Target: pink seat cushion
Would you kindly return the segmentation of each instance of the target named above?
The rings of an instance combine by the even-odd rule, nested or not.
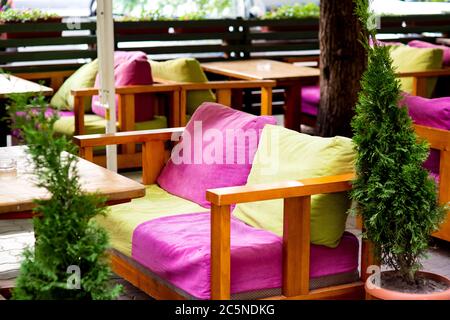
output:
[[[317,116],[320,103],[320,87],[318,86],[306,86],[302,88],[301,93],[302,102],[301,109],[302,113],[304,113],[313,116]]]
[[[199,299],[210,299],[210,281],[211,277],[210,268],[210,214],[205,212],[159,218],[139,225],[134,232],[132,242],[132,258],[178,288]],[[231,294],[258,290],[276,288],[282,288],[282,239],[270,232],[250,227],[232,216],[231,221]],[[332,249],[324,246],[311,245],[310,260],[310,279],[324,276],[357,271],[359,245],[356,236],[345,232],[337,248]]]
[[[140,85],[151,85],[153,82],[150,65],[147,60],[147,56],[144,52],[136,51],[129,52],[117,51],[114,54],[114,68],[115,86]],[[153,100],[151,94],[137,94],[135,97],[135,122],[141,122],[151,120],[153,119]],[[92,100],[92,112],[102,117],[105,117],[105,109],[100,106],[100,101],[99,96],[94,96]],[[95,86],[99,88],[99,74],[96,78]],[[116,94],[116,113],[118,116],[118,97]]]
[[[443,66],[446,67],[450,67],[450,47],[445,46],[441,45],[438,45],[423,41],[417,40],[413,40],[408,43],[408,46],[412,47],[421,48],[439,48],[443,50]]]
[[[256,116],[235,110],[216,103],[204,102],[195,112],[188,123],[182,137],[182,141],[172,150],[171,158],[162,171],[157,181],[160,186],[170,193],[192,201],[204,207],[209,208],[210,204],[206,199],[206,189],[244,185],[247,181],[262,129],[267,124],[276,124],[276,119],[270,116]]]
[[[404,97],[400,104],[407,106],[409,114],[415,123],[419,125],[422,125],[444,130],[450,130],[450,97],[430,99],[412,95],[404,94]],[[425,168],[435,175],[439,175],[440,157],[439,151],[435,150],[431,150],[430,155],[424,165]]]

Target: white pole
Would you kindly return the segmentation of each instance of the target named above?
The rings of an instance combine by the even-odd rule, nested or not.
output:
[[[115,94],[114,71],[114,28],[112,12],[112,0],[97,0],[97,48],[99,64],[100,94],[100,103],[105,109],[106,118],[107,122],[106,127],[106,133],[116,133],[116,115]],[[106,149],[107,167],[109,170],[117,172],[117,145],[108,145]]]

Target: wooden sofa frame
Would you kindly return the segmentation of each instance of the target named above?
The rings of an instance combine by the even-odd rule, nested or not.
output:
[[[211,299],[230,299],[230,204],[273,199],[284,199],[283,273],[282,295],[270,298],[275,299],[364,299],[364,282],[367,276],[363,272],[360,280],[352,283],[332,286],[314,290],[309,290],[310,210],[310,197],[315,194],[341,192],[350,190],[353,173],[336,176],[253,186],[243,186],[208,190],[207,198],[211,203]],[[143,183],[147,185],[155,183],[166,160],[165,142],[172,140],[174,135],[180,135],[185,128],[174,128],[170,129],[151,130],[80,136],[76,136],[72,139],[80,147],[80,156],[92,162],[92,148],[109,144],[123,144],[139,142],[143,144],[142,157]],[[114,272],[156,299],[184,299],[184,297],[167,286],[148,276],[117,254],[111,253],[112,268]],[[362,270],[366,270],[369,265],[376,264],[371,246],[363,240],[361,260]]]
[[[207,190],[207,200],[211,202],[211,299],[230,299],[230,205],[240,203],[284,198],[283,261],[283,279],[281,296],[270,297],[270,299],[358,299],[364,297],[364,283],[368,276],[365,271],[368,266],[379,264],[372,245],[366,240],[362,240],[360,265],[361,269],[360,280],[352,283],[327,287],[313,290],[309,290],[310,240],[310,203],[311,195],[349,191],[354,177],[353,173],[335,176],[250,186],[241,186]],[[143,143],[142,162],[142,180],[145,185],[155,183],[166,161],[165,144],[183,133],[184,128],[169,128],[169,129],[122,132],[114,134],[76,136],[72,139],[80,147],[80,155],[84,158],[92,161],[92,148],[108,144]],[[144,273],[118,255],[111,252],[111,261],[114,272],[156,299],[185,299],[182,295]],[[419,137],[427,140],[432,148],[441,151],[441,162],[439,198],[441,203],[450,202],[450,132],[442,130],[416,125],[415,130]],[[450,236],[450,220],[446,221],[435,235],[448,240]]]
[[[257,88],[261,90],[262,103],[261,104],[261,114],[266,115],[271,115],[272,95],[272,89],[275,85],[274,81],[267,80],[249,81],[238,80],[240,81],[214,81],[203,83],[180,83],[172,82],[158,83],[151,85],[141,85],[117,87],[115,92],[118,96],[118,117],[119,131],[123,132],[135,130],[135,95],[143,93],[164,93],[170,95],[169,127],[178,127],[186,124],[186,111],[187,93],[190,91],[201,90],[216,90],[217,102],[231,107],[231,94],[232,90],[240,90],[248,88]],[[84,124],[84,113],[83,100],[87,97],[91,97],[98,94],[98,89],[94,88],[71,90],[74,97],[75,131],[74,135],[81,135],[85,133]],[[121,152],[118,156],[118,167],[122,169],[125,168],[133,168],[141,166],[141,155],[136,150],[134,142],[122,146]],[[94,162],[102,166],[106,166],[106,157],[101,155],[94,158]]]

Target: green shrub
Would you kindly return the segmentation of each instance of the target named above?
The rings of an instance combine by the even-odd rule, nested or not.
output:
[[[357,7],[356,12],[363,25],[367,27],[368,37],[363,35],[363,43],[367,51],[368,59],[368,67],[362,78],[358,102],[356,108],[356,115],[352,122],[357,155],[356,167],[357,177],[353,184],[352,196],[357,202],[358,213],[362,215],[366,230],[365,237],[374,243],[380,254],[382,263],[398,271],[409,284],[415,280],[415,272],[421,268],[420,260],[427,250],[430,234],[437,229],[444,216],[444,209],[438,205],[436,185],[422,165],[428,154],[428,146],[426,142],[418,142],[406,107],[399,105],[401,94],[399,81],[396,77],[389,52],[390,46],[378,46],[375,37],[376,32],[369,11],[367,0],[356,0]],[[373,40],[374,46],[369,46],[369,39]]]
[[[58,117],[55,112],[52,117],[45,117],[46,104],[42,96],[32,99],[27,95],[14,95],[9,110],[15,128],[19,130],[22,137],[27,145],[27,153],[31,158],[37,186],[46,190],[52,197],[48,200],[36,200],[35,214],[41,216],[33,220],[36,239],[35,248],[26,250],[25,255],[12,297],[21,300],[110,299],[115,298],[121,290],[120,286],[109,285],[110,271],[105,249],[109,246],[106,232],[91,219],[106,212],[105,199],[96,194],[88,194],[82,191],[76,164],[79,159],[73,156],[77,148],[64,136],[56,137],[53,126]],[[77,266],[81,272],[79,289],[68,286],[73,284],[69,267]]]
[[[45,12],[41,10],[37,9],[27,10],[9,9],[4,11],[0,11],[0,22],[27,22],[41,20],[47,20],[53,18],[59,17],[57,14]]]
[[[281,6],[273,11],[267,13],[261,18],[266,19],[283,19],[314,18],[318,18],[320,13],[320,7],[314,3],[300,4],[297,3],[293,5],[285,5]]]

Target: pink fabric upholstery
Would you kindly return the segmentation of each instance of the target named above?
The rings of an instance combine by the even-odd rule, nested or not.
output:
[[[301,109],[302,113],[304,113],[313,116],[317,116],[320,102],[320,88],[317,84],[317,86],[306,86],[302,88],[301,93]]]
[[[157,181],[160,186],[170,193],[197,203],[203,207],[210,208],[210,203],[205,199],[207,189],[244,185],[247,180],[263,127],[267,124],[276,124],[275,118],[268,116],[256,116],[235,110],[216,103],[204,102],[195,112],[187,125],[181,141],[172,151],[172,156],[162,171]]]
[[[446,130],[450,130],[450,97],[429,99],[417,96],[414,96],[405,94],[401,104],[407,106],[409,114],[415,123],[417,124],[431,127]],[[439,175],[440,155],[438,150],[431,150],[430,155],[426,162],[424,163],[424,167],[436,176]]]
[[[153,81],[150,64],[148,63],[147,56],[144,52],[136,51],[130,52],[118,51],[114,53],[114,68],[115,86],[140,85],[151,85]],[[135,97],[135,122],[141,122],[151,120],[153,119],[153,102],[151,94],[137,94]],[[92,100],[92,112],[100,116],[105,117],[105,109],[99,105],[100,101],[99,96],[94,96]],[[99,76],[97,75],[95,86],[99,88]],[[116,95],[116,114],[118,114],[118,99]]]
[[[210,299],[210,214],[205,212],[159,218],[139,225],[134,232],[132,242],[132,258],[178,288],[199,299]],[[231,221],[231,294],[263,289],[281,288],[282,282],[282,239],[270,232],[250,227],[232,216]],[[337,248],[332,249],[324,246],[311,245],[310,260],[310,277],[313,278],[355,271],[358,267],[359,242],[355,236],[346,232]]]
[[[441,45],[438,45],[423,41],[417,40],[413,40],[408,43],[408,46],[412,47],[421,48],[439,48],[443,50],[443,66],[446,67],[450,67],[450,47],[445,46]]]

